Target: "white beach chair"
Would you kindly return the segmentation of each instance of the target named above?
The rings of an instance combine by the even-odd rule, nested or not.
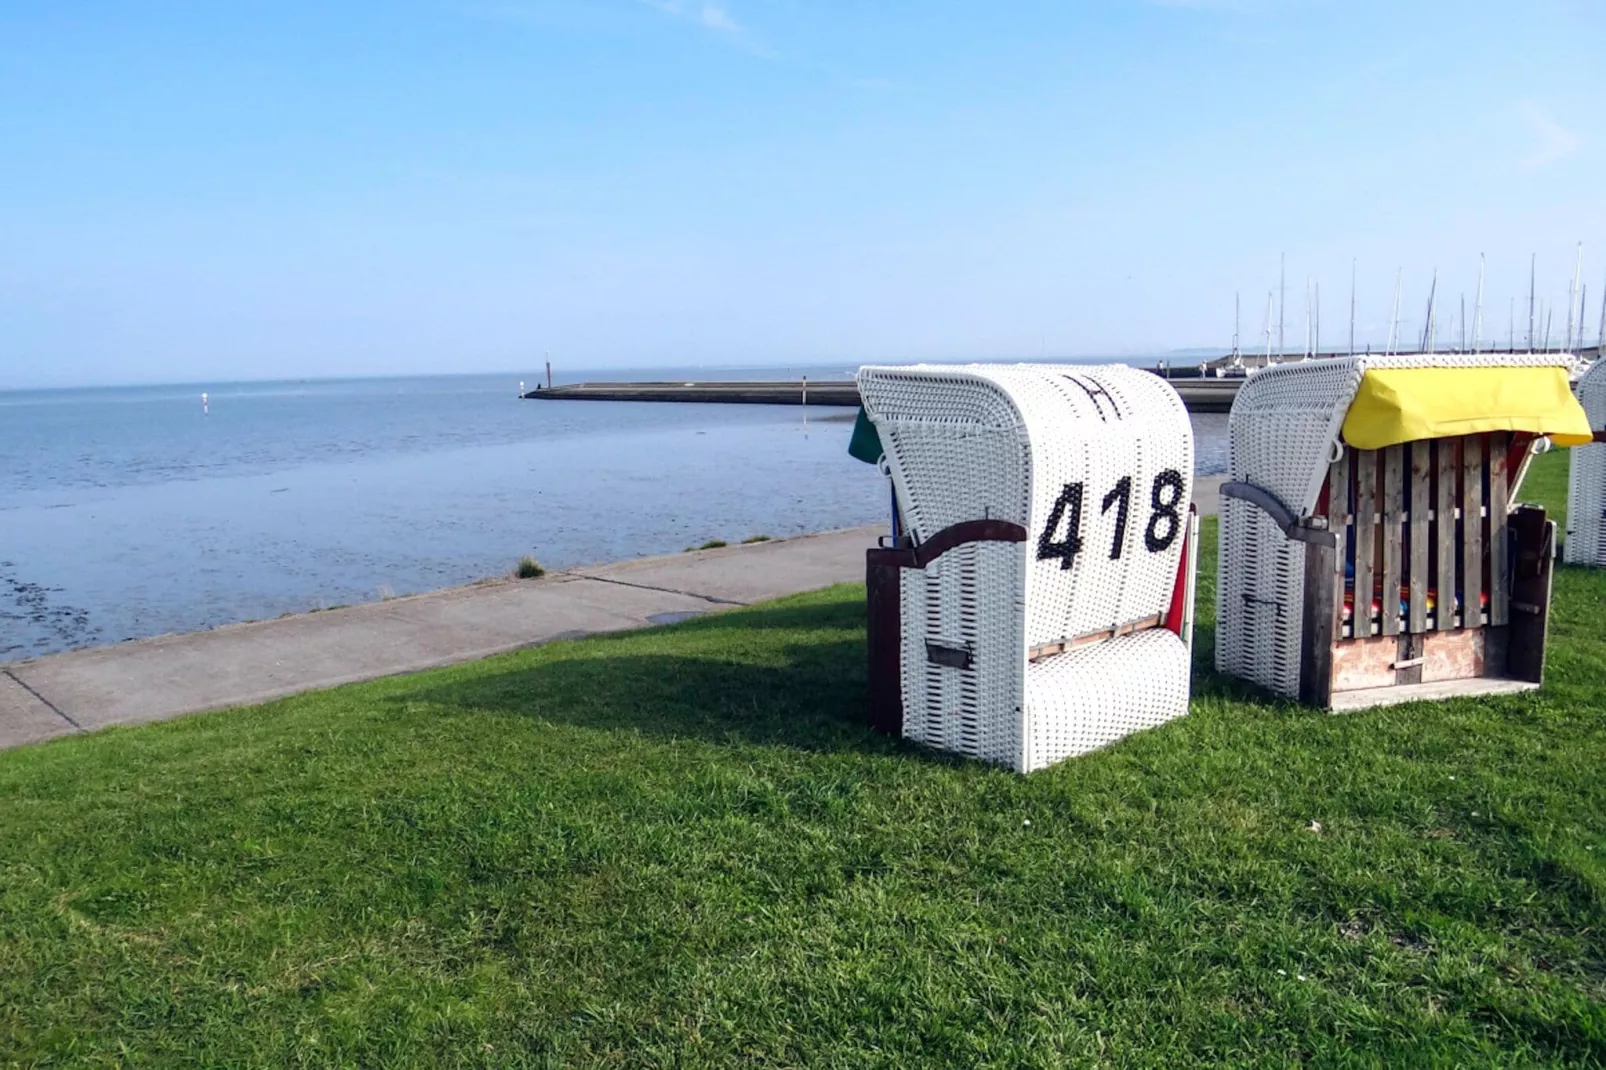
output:
[[[1577,383],[1577,395],[1591,427],[1598,436],[1594,444],[1577,447],[1572,453],[1569,481],[1569,504],[1567,520],[1567,536],[1563,544],[1564,559],[1567,563],[1595,567],[1606,567],[1606,360],[1597,359]]]
[[[1193,568],[1198,537],[1192,508],[1193,440],[1188,414],[1174,390],[1156,375],[1124,366],[975,365],[966,367],[865,367],[857,378],[865,412],[876,428],[895,495],[897,531],[891,545],[868,552],[872,724],[929,745],[1029,772],[1188,712]]]
[[[1542,509],[1515,505],[1530,458],[1549,444],[1588,441],[1587,425],[1566,384],[1569,356],[1553,354],[1414,354],[1323,359],[1276,366],[1252,374],[1234,402],[1229,421],[1229,483],[1223,487],[1218,596],[1217,667],[1282,694],[1335,710],[1451,695],[1489,693],[1538,687],[1541,679],[1555,529]]]

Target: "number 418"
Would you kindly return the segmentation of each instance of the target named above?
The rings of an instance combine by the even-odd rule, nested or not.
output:
[[[1037,559],[1042,560],[1060,559],[1061,569],[1069,569],[1084,546],[1081,531],[1085,486],[1083,482],[1066,483],[1054,504],[1037,545]],[[1179,508],[1185,492],[1185,485],[1179,470],[1166,469],[1156,474],[1151,487],[1151,516],[1145,530],[1144,543],[1150,553],[1162,552],[1172,545],[1181,529],[1182,523]],[[1116,510],[1115,529],[1108,557],[1113,561],[1121,558],[1125,542],[1132,494],[1132,477],[1128,474],[1120,479],[1102,500],[1101,515],[1108,514],[1113,506]],[[1056,538],[1063,525],[1066,537],[1062,540]]]

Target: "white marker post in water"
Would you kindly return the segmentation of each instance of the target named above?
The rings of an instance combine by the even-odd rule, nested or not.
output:
[[[519,381],[518,396],[522,399],[526,393],[524,381]]]
[[[203,415],[209,415],[208,395],[204,391],[201,396],[203,408]]]

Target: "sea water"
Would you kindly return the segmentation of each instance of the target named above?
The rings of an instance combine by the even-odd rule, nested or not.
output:
[[[777,537],[886,521],[887,490],[876,470],[847,456],[852,410],[782,406],[520,401],[517,375],[218,384],[0,393],[0,661],[408,594],[505,574],[527,553],[550,569],[680,551],[708,540]],[[770,369],[757,371],[679,369],[569,375],[570,379],[840,378],[846,368]],[[1195,416],[1200,473],[1223,469],[1225,416]]]

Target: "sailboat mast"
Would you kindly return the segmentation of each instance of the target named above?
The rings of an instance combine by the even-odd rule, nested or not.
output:
[[[1430,353],[1433,351],[1436,296],[1436,269],[1435,269],[1430,290],[1422,340],[1421,351]]]
[[[1533,352],[1535,339],[1535,278],[1536,254],[1531,254],[1530,279],[1529,319],[1528,340],[1528,350]]]
[[[1286,352],[1285,347],[1284,322],[1285,318],[1286,278],[1286,254],[1282,253],[1280,258],[1279,294],[1278,301],[1278,321],[1277,344],[1279,357]]]
[[[1577,244],[1575,264],[1575,271],[1569,291],[1569,301],[1567,317],[1565,348],[1570,351],[1574,345],[1575,308],[1578,300],[1578,290],[1580,282],[1582,241]]]
[[[1485,273],[1485,259],[1484,254],[1480,253],[1480,269],[1474,317],[1472,343],[1472,352],[1477,353],[1480,347],[1482,320],[1482,309]]]
[[[1241,320],[1240,305],[1240,294],[1235,290],[1235,321],[1233,337],[1232,354],[1233,360],[1236,365],[1239,357],[1239,332]]]
[[[1580,290],[1578,323],[1575,344],[1569,351],[1575,355],[1584,348],[1584,338],[1585,332],[1583,318],[1583,313],[1586,306],[1587,294],[1587,284],[1583,284]]]
[[[1355,327],[1356,293],[1356,260],[1352,259],[1352,278],[1349,329],[1349,340],[1348,351],[1352,356],[1355,351],[1355,341],[1354,337]],[[1603,316],[1606,316],[1606,304],[1603,304]]]
[[[1319,356],[1321,352],[1320,335],[1320,320],[1321,308],[1320,285],[1318,280],[1315,285],[1313,356]]]
[[[1308,359],[1311,354],[1312,334],[1312,313],[1311,280],[1307,275],[1307,288],[1305,313],[1306,323],[1306,335],[1304,356]]]
[[[1599,357],[1606,348],[1606,286],[1603,286],[1602,303],[1599,329],[1597,337],[1597,357]]]
[[[1403,268],[1399,268],[1397,274],[1397,280],[1393,311],[1391,318],[1389,335],[1385,353],[1392,353],[1397,339],[1399,318],[1399,312],[1403,279]]]

